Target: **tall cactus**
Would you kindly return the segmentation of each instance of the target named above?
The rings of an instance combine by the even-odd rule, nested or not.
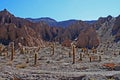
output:
[[[8,57],[8,51],[9,50],[5,49],[5,57]]]
[[[97,53],[97,51],[93,46],[92,51],[92,53]]]
[[[71,57],[71,52],[69,52],[69,57]]]
[[[2,45],[0,43],[0,53],[2,50]]]
[[[37,65],[37,59],[38,55],[39,54],[35,53],[34,58],[34,65]]]
[[[75,45],[72,45],[72,49],[73,55],[73,65],[75,62]]]
[[[52,51],[51,49],[52,55],[54,55],[55,47],[54,43],[52,43],[51,47]]]
[[[11,45],[11,62],[13,59],[15,54],[14,47],[14,42],[12,42]]]
[[[90,55],[89,60],[90,58],[90,62],[92,62],[92,57]]]
[[[30,57],[26,56],[26,63],[29,63],[29,58]]]
[[[80,61],[82,61],[82,53],[80,53]]]
[[[101,61],[101,55],[99,55],[99,61]]]
[[[25,49],[21,43],[18,43],[19,48],[20,52],[20,54],[24,54],[25,53]]]

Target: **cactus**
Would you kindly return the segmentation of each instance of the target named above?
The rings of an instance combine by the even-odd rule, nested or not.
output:
[[[5,57],[8,57],[8,52],[6,48],[5,51]]]
[[[101,56],[99,56],[99,61],[101,61]]]
[[[21,43],[18,43],[19,48],[20,52],[20,54],[24,54],[25,53],[25,49]]]
[[[87,49],[86,48],[82,48],[82,52],[85,53],[87,52]]]
[[[71,52],[69,52],[69,57],[71,57]]]
[[[14,47],[14,42],[12,42],[11,45],[11,61],[12,61],[15,54]]]
[[[53,49],[52,47],[53,53],[54,56],[54,43],[53,45]]]
[[[29,63],[29,58],[30,57],[26,56],[26,63]]]
[[[20,54],[24,54],[25,53],[25,49],[26,48],[22,47],[20,49]]]
[[[90,61],[91,63],[92,61],[92,57],[89,57]]]
[[[0,53],[2,50],[2,45],[0,43]]]
[[[92,53],[97,53],[97,51],[93,46],[92,51]]]
[[[82,61],[82,54],[80,52],[80,61]]]
[[[73,65],[75,62],[75,45],[72,46],[73,56]]]
[[[29,58],[27,58],[26,61],[26,63],[29,63]]]
[[[38,47],[36,52],[39,52],[41,48],[40,46]]]
[[[38,55],[39,54],[35,53],[34,58],[34,65],[37,65],[37,59]]]
[[[53,56],[54,54],[54,50],[55,52],[54,46],[55,48],[54,44],[54,42],[51,46],[52,52],[51,50],[52,54]]]

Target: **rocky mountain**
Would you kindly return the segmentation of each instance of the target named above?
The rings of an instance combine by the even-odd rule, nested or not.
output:
[[[55,27],[63,27],[63,28],[67,27],[71,25],[77,21],[79,20],[74,20],[74,19],[63,21],[59,21],[59,22],[51,18],[47,17],[42,17],[44,18],[34,18],[36,19],[30,18],[25,18],[28,20],[34,23],[44,22],[48,24],[49,26],[53,27],[57,26]]]
[[[120,41],[120,14],[117,18],[116,16],[115,22],[112,29],[112,35],[115,35],[115,42],[116,42]]]
[[[16,17],[10,13],[5,9],[4,10],[0,12],[0,42],[6,45],[7,45],[11,42],[14,41],[16,44],[14,45],[17,45],[19,43],[21,43],[26,46],[42,46],[43,42],[39,34],[36,33],[34,29],[33,30],[31,26],[34,25],[30,22],[22,18],[21,18]]]
[[[56,41],[60,43],[65,46],[70,46],[71,41],[75,41],[76,46],[82,48],[80,47],[85,47],[90,48],[95,47],[95,48],[105,42],[115,43],[120,41],[120,26],[119,20],[120,22],[120,16],[116,17],[109,16],[107,17],[101,17],[97,20],[90,21],[72,20],[57,22],[56,20],[49,18],[43,18],[33,19],[27,18],[27,19],[16,17],[9,12],[5,9],[4,10],[0,12],[0,43],[6,44],[6,45],[13,41],[17,44],[20,43],[21,43],[26,46],[42,46],[44,45],[44,41]]]
[[[120,42],[119,38],[120,38],[118,35],[119,35],[119,28],[120,28],[119,24],[120,20],[119,21],[119,16],[117,17],[108,16],[106,17],[100,17],[97,21],[97,22],[92,25],[96,30],[96,31],[98,35],[100,44],[99,45],[99,49],[101,47],[105,49],[106,48],[110,48],[114,49],[118,47],[119,47],[119,42]]]
[[[87,21],[83,21],[89,24],[93,24],[98,20],[85,20]]]
[[[48,24],[52,23],[56,23],[57,21],[51,18],[47,17],[44,17],[40,18],[26,18],[26,20],[28,20],[34,23],[43,22],[41,21],[48,23]]]

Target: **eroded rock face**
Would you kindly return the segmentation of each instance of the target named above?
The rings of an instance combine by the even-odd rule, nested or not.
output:
[[[57,26],[53,27],[48,26],[48,24],[44,22],[33,23],[25,19],[16,17],[10,13],[6,10],[4,10],[0,12],[0,42],[2,42],[4,44],[9,44],[9,42],[14,41],[17,46],[17,43],[22,43],[22,45],[29,46],[34,46],[43,45],[43,41],[41,40],[50,41],[57,41],[61,43],[63,43],[63,45],[68,47],[69,46],[70,46],[71,41],[72,41],[78,37],[78,36],[83,38],[78,40],[79,45],[77,46],[82,47],[89,46],[89,47],[93,46],[97,46],[98,44],[96,38],[95,38],[89,34],[90,31],[92,35],[92,29],[89,30],[90,25],[82,21],[77,21],[73,24],[67,27],[68,28],[56,27]],[[89,43],[87,38],[87,37],[91,37],[89,41]],[[95,35],[96,35],[95,31],[94,34]],[[88,29],[87,31],[84,30]],[[85,33],[83,32],[85,31]],[[69,40],[66,40],[67,39]],[[85,41],[86,40],[88,41]]]
[[[99,44],[99,39],[98,39],[96,31],[92,28],[88,28],[90,29],[87,29],[83,31],[79,34],[76,46],[82,48],[87,47],[88,48],[97,47]]]
[[[115,42],[116,42],[120,41],[120,14],[118,17],[117,16],[112,30],[112,34],[115,35]]]
[[[22,45],[29,46],[42,46],[43,44],[43,42],[41,38],[40,34],[37,33],[32,27],[33,24],[30,22],[22,18],[18,18],[11,14],[5,9],[6,10],[1,11],[0,14],[0,42],[6,45],[7,45],[11,42],[14,41],[16,46],[18,43],[22,43]]]
[[[71,42],[73,42],[69,39],[65,39],[62,43],[62,46],[69,47],[71,47]]]

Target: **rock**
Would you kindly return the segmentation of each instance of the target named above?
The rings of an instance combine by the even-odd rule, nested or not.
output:
[[[86,30],[81,32],[78,37],[78,39],[76,45],[77,47],[84,48],[86,47],[89,48],[97,47],[99,44],[99,39],[98,39],[96,31],[94,29],[90,28],[91,29],[86,29]]]
[[[71,42],[73,42],[69,39],[67,39],[62,42],[62,46],[69,47],[71,47]]]

